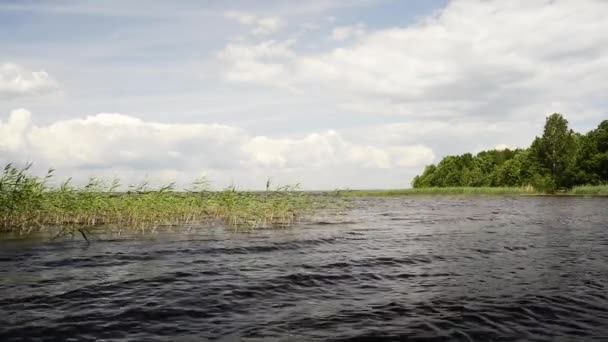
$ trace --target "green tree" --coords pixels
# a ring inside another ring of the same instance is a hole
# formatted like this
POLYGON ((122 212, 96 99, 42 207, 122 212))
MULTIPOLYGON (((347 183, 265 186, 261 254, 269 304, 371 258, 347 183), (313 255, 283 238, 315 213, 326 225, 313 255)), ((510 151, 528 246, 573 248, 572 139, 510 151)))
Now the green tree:
POLYGON ((568 121, 560 114, 555 113, 547 117, 542 137, 536 137, 528 149, 502 150, 493 150, 483 151, 474 156, 468 153, 457 156, 446 156, 436 165, 428 165, 422 174, 414 178, 412 184, 415 188, 430 187, 469 186, 532 186, 540 191, 552 192, 559 188, 568 188, 575 185, 608 183, 608 120, 604 120, 597 128, 584 135, 574 132, 568 128, 568 121))
POLYGON ((436 170, 436 166, 433 164, 431 164, 426 166, 422 174, 422 175, 414 177, 413 181, 412 182, 412 186, 415 188, 421 188, 430 187, 434 186, 433 182, 432 182, 435 170, 436 170))
POLYGON ((571 177, 572 169, 575 164, 576 143, 573 131, 568 128, 568 122, 561 114, 555 113, 546 118, 543 135, 538 143, 536 152, 539 160, 548 170, 557 187, 559 188, 572 186, 571 177))
POLYGON ((604 120, 597 128, 580 137, 580 143, 579 152, 577 156, 577 162, 578 170, 577 179, 580 183, 591 184, 608 183, 608 120, 604 120))
POLYGON ((519 186, 532 185, 533 181, 538 178, 534 176, 541 174, 541 168, 533 154, 528 150, 517 149, 515 153, 514 157, 508 160, 497 168, 495 174, 496 174, 495 178, 496 182, 499 186, 519 186))

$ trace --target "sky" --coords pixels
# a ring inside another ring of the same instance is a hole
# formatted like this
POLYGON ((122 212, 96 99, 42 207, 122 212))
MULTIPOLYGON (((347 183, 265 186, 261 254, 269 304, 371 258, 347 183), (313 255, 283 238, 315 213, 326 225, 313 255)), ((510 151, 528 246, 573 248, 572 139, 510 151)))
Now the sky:
POLYGON ((232 185, 245 189, 263 189, 269 177, 273 185, 299 184, 307 190, 405 188, 429 163, 436 163, 446 155, 500 148, 527 147, 541 131, 547 114, 562 112, 574 130, 586 132, 608 117, 608 1, 600 0, 431 0, 185 1, 127 0, 88 1, 60 0, 54 1, 0 0, 0 164, 34 161, 34 173, 54 167, 58 176, 83 180, 91 176, 109 178, 120 177, 125 184, 146 180, 154 184, 176 181, 180 186, 203 176, 217 189, 232 185))

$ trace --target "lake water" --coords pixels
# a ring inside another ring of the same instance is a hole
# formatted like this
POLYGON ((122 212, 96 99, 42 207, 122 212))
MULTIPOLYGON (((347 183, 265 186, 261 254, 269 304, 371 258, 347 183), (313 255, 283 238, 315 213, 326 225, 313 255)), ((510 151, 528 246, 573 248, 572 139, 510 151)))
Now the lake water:
POLYGON ((238 233, 216 227, 126 239, 92 237, 90 246, 80 239, 46 242, 26 240, 0 242, 0 341, 195 341, 214 340, 237 341, 388 341, 393 340, 446 341, 608 341, 608 198, 540 197, 405 197, 355 200, 354 209, 326 216, 285 229, 238 233))

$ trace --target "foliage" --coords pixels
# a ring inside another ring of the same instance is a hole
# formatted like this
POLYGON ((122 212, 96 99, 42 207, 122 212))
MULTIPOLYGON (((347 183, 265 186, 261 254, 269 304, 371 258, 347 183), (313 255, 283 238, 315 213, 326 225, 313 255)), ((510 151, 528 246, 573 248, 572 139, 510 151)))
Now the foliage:
POLYGON ((543 135, 540 139, 538 144, 534 146, 534 152, 539 162, 548 170, 551 177, 558 188, 567 187, 571 187, 573 182, 573 170, 575 166, 575 161, 577 149, 577 140, 573 131, 568 128, 568 121, 559 114, 551 114, 546 120, 543 135))
POLYGON ((173 225, 186 225, 203 221, 220 221, 234 228, 284 227, 295 221, 321 204, 320 199, 298 191, 296 187, 280 187, 262 192, 246 192, 238 191, 234 188, 216 192, 203 190, 206 183, 198 179, 188 192, 176 192, 172 183, 152 191, 147 183, 129 187, 128 191, 117 191, 120 187, 119 181, 106 182, 93 177, 84 187, 76 188, 68 180, 56 187, 49 186, 49 181, 53 176, 53 169, 43 179, 28 174, 29 165, 20 169, 8 163, 0 176, 0 231, 7 231, 25 233, 33 231, 59 227, 63 233, 72 233, 82 228, 97 226, 112 227, 119 231, 123 229, 155 229, 160 226, 173 225))
POLYGON ((530 147, 526 149, 483 151, 474 156, 468 153, 462 155, 445 157, 436 165, 427 165, 422 173, 413 179, 412 185, 415 189, 439 187, 533 187, 536 191, 551 193, 561 189, 568 189, 585 184, 596 185, 608 183, 608 120, 604 120, 597 128, 583 135, 574 132, 568 128, 568 121, 560 114, 555 113, 547 117, 542 137, 536 137, 530 147))

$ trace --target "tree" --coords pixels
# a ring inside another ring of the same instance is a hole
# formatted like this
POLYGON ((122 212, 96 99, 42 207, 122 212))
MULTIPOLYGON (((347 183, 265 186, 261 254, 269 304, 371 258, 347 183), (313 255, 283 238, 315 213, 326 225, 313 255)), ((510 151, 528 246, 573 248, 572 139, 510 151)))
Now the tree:
POLYGON ((543 135, 537 145, 537 155, 539 160, 549 171, 552 178, 558 188, 572 186, 569 175, 572 171, 574 165, 576 149, 576 142, 574 136, 574 132, 568 128, 568 122, 561 114, 555 113, 546 118, 543 135))
POLYGON ((414 178, 412 182, 412 186, 415 188, 419 188, 430 187, 434 186, 433 182, 432 182, 435 170, 436 170, 436 166, 433 164, 426 166, 422 175, 414 177, 414 178))
POLYGON ((608 119, 601 122, 597 128, 584 135, 574 132, 568 128, 568 121, 560 114, 556 113, 547 117, 542 137, 536 137, 528 149, 502 150, 494 150, 482 151, 474 156, 468 153, 456 156, 446 156, 436 165, 427 166, 422 175, 415 177, 412 184, 415 188, 459 186, 532 186, 539 191, 552 192, 560 188, 568 188, 576 185, 591 184, 608 184, 608 119))
POLYGON ((589 184, 608 183, 608 120, 604 120, 597 128, 580 137, 580 146, 577 158, 577 166, 579 170, 577 179, 582 183, 589 184))

